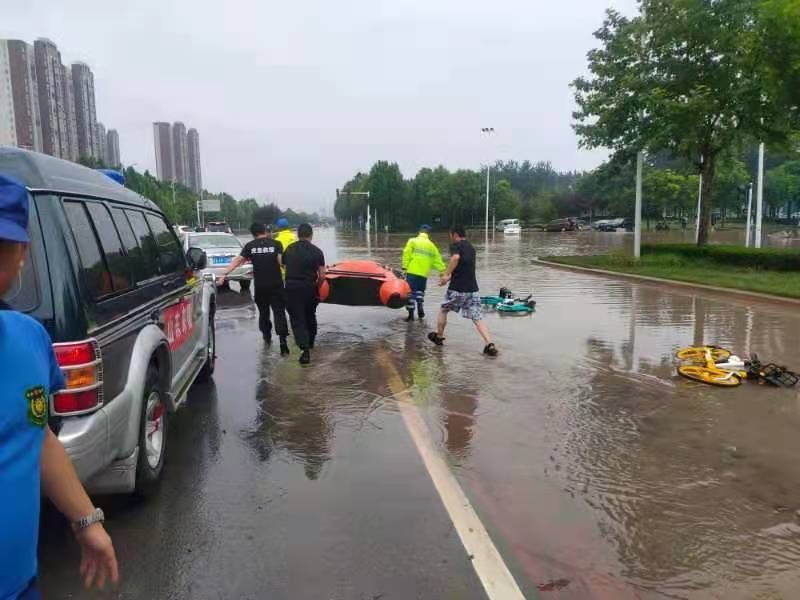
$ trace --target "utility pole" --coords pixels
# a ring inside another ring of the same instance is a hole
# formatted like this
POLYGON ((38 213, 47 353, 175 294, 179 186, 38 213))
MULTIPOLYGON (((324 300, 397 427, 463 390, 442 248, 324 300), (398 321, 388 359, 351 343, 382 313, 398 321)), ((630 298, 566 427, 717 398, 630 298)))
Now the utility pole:
POLYGON ((762 248, 762 229, 763 211, 764 189, 764 171, 765 149, 765 145, 762 141, 759 146, 758 163, 757 199, 756 206, 755 229, 755 248, 762 248))
POLYGON ((751 245, 752 236, 751 233, 752 205, 753 195, 753 184, 751 180, 748 187, 748 197, 746 219, 746 236, 745 245, 748 249, 751 245))
POLYGON ((695 243, 699 243, 699 239, 701 212, 702 190, 703 184, 703 178, 702 173, 699 176, 699 186, 697 207, 696 228, 695 243))
POLYGON ((634 258, 638 259, 641 255, 641 231, 642 219, 643 169, 643 164, 644 152, 640 150, 637 154, 636 171, 635 211, 634 228, 634 258))
MULTIPOLYGON (((485 212, 485 236, 488 243, 489 231, 489 210, 490 188, 490 160, 487 160, 487 170, 486 189, 485 212)), ((494 133, 494 127, 490 127, 488 128, 482 128, 480 132, 489 135, 494 133)))

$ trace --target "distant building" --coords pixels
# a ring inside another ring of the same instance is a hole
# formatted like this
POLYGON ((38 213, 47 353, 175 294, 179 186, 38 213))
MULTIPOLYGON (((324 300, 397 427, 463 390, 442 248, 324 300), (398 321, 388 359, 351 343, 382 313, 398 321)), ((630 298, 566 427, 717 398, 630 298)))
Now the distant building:
POLYGON ((66 102, 67 136, 67 156, 65 157, 74 162, 78 161, 80 152, 79 151, 76 108, 73 81, 71 69, 63 67, 63 77, 64 93, 66 102))
POLYGON ((21 40, 0 40, 0 144, 16 145, 31 150, 42 151, 42 134, 39 110, 38 87, 33 46, 21 40))
POLYGON ((109 129, 107 133, 106 142, 106 156, 105 163, 112 168, 118 168, 121 166, 121 162, 119 144, 119 137, 118 132, 114 129, 109 129))
POLYGON ((175 174, 173 158, 172 129, 171 125, 166 122, 154 122, 154 140, 156 160, 157 176, 159 180, 166 182, 171 182, 175 180, 175 174))
POLYGON ((181 122, 175 122, 172 126, 172 139, 174 174, 176 182, 188 187, 188 173, 189 169, 188 158, 187 134, 185 125, 181 122))
POLYGON ((43 141, 42 148, 45 153, 61 158, 69 158, 69 144, 67 110, 67 102, 65 90, 64 68, 61 61, 61 56, 56 45, 47 38, 39 38, 34 43, 34 50, 39 101, 39 108, 43 141))
POLYGON ((105 163, 107 154, 106 149, 107 133, 104 125, 98 122, 96 128, 96 139, 95 143, 97 154, 97 159, 105 163))
POLYGON ((79 154, 83 157, 91 157, 103 160, 103 154, 100 152, 95 99, 94 79, 92 71, 87 64, 79 62, 71 65, 72 78, 75 100, 77 120, 77 131, 79 154))
POLYGON ((188 186, 195 194, 200 194, 202 190, 202 177, 200 153, 199 136, 197 129, 189 129, 187 136, 187 141, 188 151, 187 155, 188 159, 188 186))

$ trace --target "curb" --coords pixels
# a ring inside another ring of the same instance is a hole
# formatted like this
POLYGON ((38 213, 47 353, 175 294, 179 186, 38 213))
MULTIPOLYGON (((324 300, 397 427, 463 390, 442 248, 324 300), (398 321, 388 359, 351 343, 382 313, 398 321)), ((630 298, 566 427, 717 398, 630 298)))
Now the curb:
POLYGON ((731 295, 746 299, 755 299, 778 303, 800 306, 800 299, 785 297, 762 293, 681 281, 600 269, 566 264, 550 261, 536 257, 532 259, 535 264, 602 276, 613 277, 658 284, 707 291, 727 295, 731 295))

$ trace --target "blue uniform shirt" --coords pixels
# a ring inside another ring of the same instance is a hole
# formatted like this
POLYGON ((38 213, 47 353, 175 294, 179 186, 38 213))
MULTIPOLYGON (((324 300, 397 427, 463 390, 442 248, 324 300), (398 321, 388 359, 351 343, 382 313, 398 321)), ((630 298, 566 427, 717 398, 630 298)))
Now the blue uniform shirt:
POLYGON ((64 386, 63 376, 57 364, 48 334, 38 322, 20 313, 9 310, 0 310, 0 528, 0 599, 16 598, 37 572, 37 547, 40 505, 40 458, 48 416, 49 396, 64 386))

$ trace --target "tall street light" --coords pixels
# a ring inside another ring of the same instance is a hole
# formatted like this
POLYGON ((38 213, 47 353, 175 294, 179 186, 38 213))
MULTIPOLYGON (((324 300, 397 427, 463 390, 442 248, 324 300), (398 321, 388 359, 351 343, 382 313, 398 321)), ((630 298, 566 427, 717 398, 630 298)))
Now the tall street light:
MULTIPOLYGON (((486 191, 485 214, 485 236, 488 244, 489 228, 489 204, 490 182, 490 162, 491 161, 487 160, 487 170, 486 191)), ((489 135, 494 133, 494 127, 489 127, 487 128, 481 128, 481 133, 489 135)))

